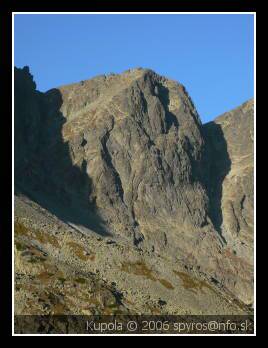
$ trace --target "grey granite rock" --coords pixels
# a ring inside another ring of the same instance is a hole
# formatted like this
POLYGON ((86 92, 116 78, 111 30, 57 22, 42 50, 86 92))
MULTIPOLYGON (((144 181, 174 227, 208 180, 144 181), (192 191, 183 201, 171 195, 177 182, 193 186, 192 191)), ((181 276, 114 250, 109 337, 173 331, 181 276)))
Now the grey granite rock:
POLYGON ((212 278, 223 288, 247 304, 253 302, 253 105, 252 101, 206 125, 202 125, 192 101, 182 85, 159 75, 148 69, 133 69, 118 75, 99 76, 93 79, 51 90, 45 93, 37 92, 30 76, 16 68, 16 84, 28 84, 29 94, 22 96, 17 92, 15 114, 15 142, 16 156, 15 161, 17 190, 25 194, 63 221, 80 228, 127 242, 133 248, 183 262, 190 268, 212 278), (27 158, 27 166, 22 166, 21 158, 27 158))

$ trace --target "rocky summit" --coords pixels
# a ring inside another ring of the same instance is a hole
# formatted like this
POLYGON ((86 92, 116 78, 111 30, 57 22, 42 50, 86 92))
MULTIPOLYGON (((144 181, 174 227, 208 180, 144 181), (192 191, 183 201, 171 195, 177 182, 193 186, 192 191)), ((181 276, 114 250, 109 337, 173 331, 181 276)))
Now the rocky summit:
POLYGON ((253 208, 254 104, 252 100, 206 124, 202 124, 197 111, 184 86, 177 82, 161 76, 148 69, 132 69, 119 74, 102 75, 86 81, 52 89, 44 93, 38 91, 29 70, 26 66, 22 69, 15 68, 14 104, 15 114, 15 308, 16 314, 89 314, 93 313, 204 314, 234 314, 250 312, 253 302, 253 241, 254 233, 253 208))

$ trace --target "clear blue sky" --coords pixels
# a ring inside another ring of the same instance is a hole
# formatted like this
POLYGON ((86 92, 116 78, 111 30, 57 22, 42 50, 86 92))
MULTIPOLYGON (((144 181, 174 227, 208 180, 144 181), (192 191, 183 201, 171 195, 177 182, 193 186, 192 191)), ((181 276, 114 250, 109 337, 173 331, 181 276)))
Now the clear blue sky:
POLYGON ((195 104, 203 122, 207 121, 253 97, 254 87, 254 20, 253 15, 229 15, 126 15, 25 15, 17 14, 15 18, 15 63, 17 67, 29 66, 40 91, 45 91, 54 87, 87 79, 100 74, 119 73, 130 68, 141 67, 150 68, 159 73, 183 83, 190 94, 195 104))

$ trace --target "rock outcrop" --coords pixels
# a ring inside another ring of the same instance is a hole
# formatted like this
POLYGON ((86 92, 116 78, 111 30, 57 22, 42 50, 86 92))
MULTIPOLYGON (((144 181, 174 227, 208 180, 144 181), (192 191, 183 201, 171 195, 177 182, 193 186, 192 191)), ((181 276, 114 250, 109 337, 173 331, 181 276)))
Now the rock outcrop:
POLYGON ((246 304, 253 303, 253 102, 251 101, 203 126, 192 102, 183 85, 158 75, 149 69, 133 69, 118 75, 99 76, 93 79, 51 90, 45 93, 38 93, 28 71, 15 69, 15 127, 15 173, 17 193, 22 192, 63 221, 83 231, 125 241, 142 252, 147 252, 183 262, 187 268, 206 274, 209 279, 246 304))
POLYGON ((211 180, 213 183, 210 187, 211 204, 215 207, 213 213, 215 226, 222 235, 228 245, 232 245, 235 251, 243 256, 248 255, 250 264, 253 264, 254 224, 254 117, 254 101, 250 100, 239 107, 219 117, 214 121, 204 125, 211 156, 210 165, 211 180))

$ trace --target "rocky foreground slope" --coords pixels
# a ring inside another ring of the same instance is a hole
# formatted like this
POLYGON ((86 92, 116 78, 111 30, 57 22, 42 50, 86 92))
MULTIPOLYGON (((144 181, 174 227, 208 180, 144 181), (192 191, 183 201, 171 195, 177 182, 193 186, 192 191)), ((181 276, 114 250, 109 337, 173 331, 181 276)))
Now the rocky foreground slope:
POLYGON ((93 79, 51 90, 45 93, 38 92, 28 69, 15 69, 15 201, 16 281, 15 308, 17 313, 96 313, 108 312, 196 314, 201 313, 239 313, 248 311, 253 301, 253 100, 203 126, 189 95, 181 84, 160 76, 148 69, 133 69, 118 75, 99 76, 93 79))

